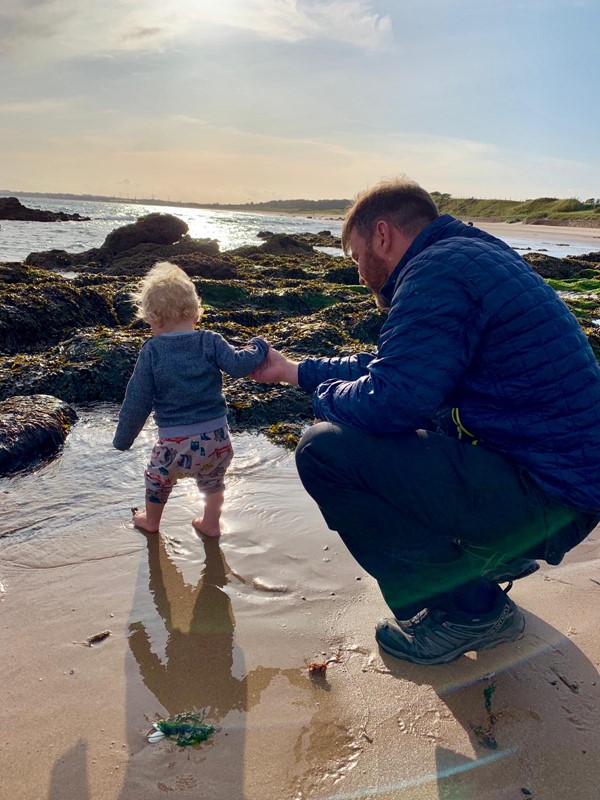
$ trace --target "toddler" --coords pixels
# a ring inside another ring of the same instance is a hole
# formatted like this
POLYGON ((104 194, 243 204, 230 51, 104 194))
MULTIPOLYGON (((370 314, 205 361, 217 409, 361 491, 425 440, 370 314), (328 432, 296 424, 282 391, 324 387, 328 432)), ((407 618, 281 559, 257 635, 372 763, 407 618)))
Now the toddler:
POLYGON ((158 441, 152 451, 145 474, 146 496, 145 511, 134 513, 133 523, 145 532, 157 532, 165 505, 179 476, 194 476, 200 489, 205 495, 204 516, 193 519, 192 524, 200 533, 214 537, 220 536, 220 519, 224 496, 224 476, 233 456, 227 422, 225 401, 222 390, 222 370, 233 377, 243 377, 259 367, 266 355, 270 345, 260 337, 255 337, 243 349, 236 349, 217 333, 195 327, 203 312, 193 283, 182 269, 169 262, 158 262, 147 274, 133 298, 138 308, 138 317, 149 322, 153 337, 144 343, 126 390, 113 443, 117 450, 129 450, 153 409, 158 431, 158 441))

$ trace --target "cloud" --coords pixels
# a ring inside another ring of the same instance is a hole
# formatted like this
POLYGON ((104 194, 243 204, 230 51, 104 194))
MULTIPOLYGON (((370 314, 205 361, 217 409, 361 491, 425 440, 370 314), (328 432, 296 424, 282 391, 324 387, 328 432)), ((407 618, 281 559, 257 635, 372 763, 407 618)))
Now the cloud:
POLYGON ((101 56, 123 51, 159 49, 168 41, 186 30, 185 17, 176 14, 172 8, 176 3, 166 5, 156 0, 109 0, 97 3, 82 2, 78 0, 3 0, 0 10, 0 54, 8 55, 25 64, 47 61, 60 61, 83 56, 101 56))
POLYGON ((264 37, 293 43, 311 39, 328 39, 368 48, 373 48, 385 43, 392 34, 391 17, 373 12, 373 3, 362 0, 221 0, 221 2, 202 12, 203 17, 215 23, 254 32, 264 37))
POLYGON ((376 13, 370 0, 222 0, 218 3, 176 0, 166 4, 161 0, 104 0, 94 3, 77 0, 3 0, 0 9, 0 52, 26 64, 67 60, 80 57, 98 57, 138 51, 162 51, 171 41, 186 38, 199 42, 212 40, 216 33, 230 31, 243 32, 273 40, 294 43, 314 39, 333 40, 363 48, 374 48, 385 43, 391 37, 391 21, 389 16, 376 13))

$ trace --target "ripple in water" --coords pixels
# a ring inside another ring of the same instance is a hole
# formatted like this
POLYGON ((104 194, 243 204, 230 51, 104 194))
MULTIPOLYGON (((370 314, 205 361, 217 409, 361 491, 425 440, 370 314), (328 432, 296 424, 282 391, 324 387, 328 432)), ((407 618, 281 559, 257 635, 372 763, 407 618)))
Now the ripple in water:
MULTIPOLYGON (((2 561, 35 568, 45 568, 127 555, 145 546, 130 522, 130 507, 144 503, 143 471, 156 434, 155 426, 149 422, 130 451, 122 453, 111 448, 118 415, 118 405, 101 404, 91 409, 79 410, 80 418, 72 430, 63 449, 57 458, 31 471, 0 480, 0 490, 4 505, 0 530, 0 557, 2 561)), ((237 527, 231 509, 236 509, 236 497, 242 486, 247 491, 249 481, 258 486, 268 484, 278 465, 290 461, 289 454, 256 434, 233 434, 236 456, 228 473, 227 499, 230 510, 224 526, 237 527)), ((201 497, 193 480, 182 480, 176 485, 165 513, 165 530, 184 523, 200 512, 201 497)))

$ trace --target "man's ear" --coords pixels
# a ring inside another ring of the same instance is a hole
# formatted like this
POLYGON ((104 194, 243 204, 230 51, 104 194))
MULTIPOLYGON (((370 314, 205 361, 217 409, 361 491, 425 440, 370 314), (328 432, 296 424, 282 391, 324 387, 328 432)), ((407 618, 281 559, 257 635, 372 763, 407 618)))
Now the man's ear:
POLYGON ((392 245, 392 233, 390 224, 385 220, 379 220, 376 224, 373 239, 373 246, 377 254, 381 256, 387 255, 392 245))

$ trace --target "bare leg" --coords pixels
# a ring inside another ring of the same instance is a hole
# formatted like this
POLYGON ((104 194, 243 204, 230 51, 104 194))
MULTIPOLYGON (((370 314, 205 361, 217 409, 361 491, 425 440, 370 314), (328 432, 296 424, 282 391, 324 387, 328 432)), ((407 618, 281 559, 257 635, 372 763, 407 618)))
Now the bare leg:
POLYGON ((147 532, 152 533, 158 532, 161 518, 165 505, 164 503, 153 503, 146 500, 145 511, 138 512, 132 509, 133 515, 133 522, 135 526, 147 532))
POLYGON ((197 517, 192 520, 192 524, 197 531, 207 536, 213 537, 217 537, 221 535, 220 522, 221 513, 224 500, 224 490, 220 490, 209 494, 206 497, 203 517, 197 517))

